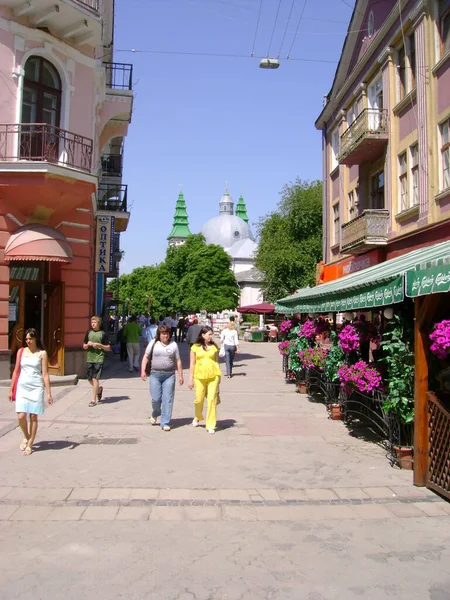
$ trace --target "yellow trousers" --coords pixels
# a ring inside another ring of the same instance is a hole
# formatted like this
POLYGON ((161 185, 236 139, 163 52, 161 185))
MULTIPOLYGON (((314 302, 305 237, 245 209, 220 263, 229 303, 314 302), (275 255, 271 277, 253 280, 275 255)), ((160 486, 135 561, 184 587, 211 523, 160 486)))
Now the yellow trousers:
POLYGON ((195 398, 194 402, 195 418, 202 422, 203 418, 203 407, 205 396, 207 399, 206 429, 215 429, 216 425, 216 409, 218 389, 220 378, 221 377, 217 376, 216 377, 207 379, 195 379, 195 398))

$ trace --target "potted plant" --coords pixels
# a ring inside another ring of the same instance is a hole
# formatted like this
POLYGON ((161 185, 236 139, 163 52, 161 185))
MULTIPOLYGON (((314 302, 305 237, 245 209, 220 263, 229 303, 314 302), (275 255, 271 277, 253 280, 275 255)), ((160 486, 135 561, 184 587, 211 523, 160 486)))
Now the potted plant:
POLYGON ((407 320, 402 320, 398 315, 394 316, 385 329, 381 343, 383 355, 382 361, 386 368, 386 398, 383 404, 383 408, 389 416, 397 421, 392 429, 397 432, 397 439, 392 439, 393 450, 400 468, 412 469, 413 463, 413 450, 412 445, 414 414, 414 337, 413 329, 407 320))

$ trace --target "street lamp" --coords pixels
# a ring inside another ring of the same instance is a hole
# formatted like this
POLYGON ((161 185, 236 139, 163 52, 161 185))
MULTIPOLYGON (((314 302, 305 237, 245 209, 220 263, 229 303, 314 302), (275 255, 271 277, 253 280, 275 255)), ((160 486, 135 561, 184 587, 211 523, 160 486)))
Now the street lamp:
POLYGON ((268 58, 262 58, 260 62, 259 67, 263 69, 278 69, 280 65, 279 61, 278 59, 270 58, 266 57, 268 58))

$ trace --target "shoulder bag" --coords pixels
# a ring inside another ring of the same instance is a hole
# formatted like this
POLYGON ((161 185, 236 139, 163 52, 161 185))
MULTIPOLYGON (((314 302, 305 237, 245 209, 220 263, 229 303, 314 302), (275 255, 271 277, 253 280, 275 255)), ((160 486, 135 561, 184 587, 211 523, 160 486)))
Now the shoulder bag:
POLYGON ((155 340, 154 343, 151 349, 146 366, 145 372, 147 376, 149 376, 151 372, 151 368, 152 362, 153 353, 155 346, 157 342, 155 338, 155 340))

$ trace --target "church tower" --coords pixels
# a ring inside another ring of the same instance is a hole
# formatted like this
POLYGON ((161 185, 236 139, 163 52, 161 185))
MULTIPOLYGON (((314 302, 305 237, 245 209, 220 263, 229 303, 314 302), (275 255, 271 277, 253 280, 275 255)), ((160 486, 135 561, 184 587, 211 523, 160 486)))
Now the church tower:
POLYGON ((178 246, 184 244, 187 238, 191 233, 189 229, 188 218, 186 208, 186 204, 182 190, 181 189, 176 204, 176 206, 172 229, 168 237, 168 246, 178 246))
POLYGON ((249 220, 245 203, 243 197, 241 192, 236 208, 236 216, 241 218, 243 220, 248 224, 249 220))
POLYGON ((229 193, 227 188, 219 203, 219 215, 233 215, 234 213, 234 203, 231 196, 230 197, 229 193))

